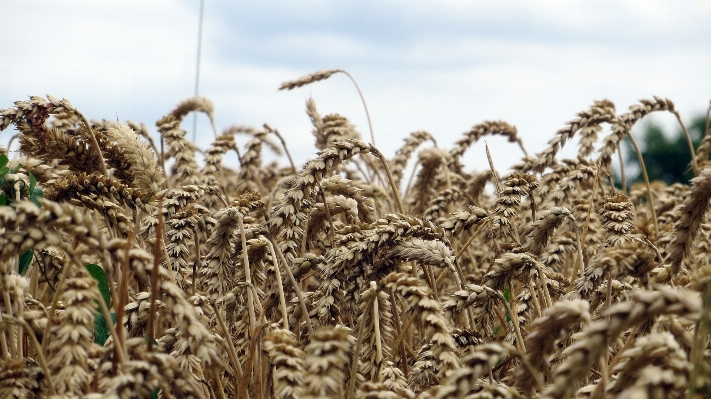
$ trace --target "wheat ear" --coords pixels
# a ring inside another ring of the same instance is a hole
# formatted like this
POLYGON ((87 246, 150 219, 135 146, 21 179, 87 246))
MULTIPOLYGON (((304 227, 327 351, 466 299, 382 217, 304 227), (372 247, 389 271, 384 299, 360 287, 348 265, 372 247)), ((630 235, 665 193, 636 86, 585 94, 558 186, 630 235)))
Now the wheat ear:
POLYGON ((423 150, 418 154, 419 162, 421 166, 414 184, 410 192, 411 197, 408 204, 412 213, 418 217, 422 215, 427 208, 431 199, 436 193, 436 180, 440 167, 444 167, 451 159, 448 152, 444 150, 435 147, 423 150))
MULTIPOLYGON (((567 141, 572 139, 576 132, 584 128, 591 128, 599 125, 603 123, 612 123, 616 118, 614 111, 614 107, 602 107, 597 105, 601 104, 597 102, 592 107, 587 110, 578 113, 575 118, 567 122, 565 126, 557 131, 555 136, 548 142, 548 147, 542 152, 536 155, 535 162, 523 168, 526 170, 531 169, 542 174, 546 167, 552 167, 555 163, 555 158, 557 154, 567 141)), ((581 140, 581 147, 584 145, 581 140)))
POLYGON ((533 254, 539 256, 548 243, 550 237, 555 229, 562 223, 564 219, 568 218, 572 220, 577 224, 571 212, 566 207, 554 207, 544 211, 539 215, 539 219, 531 225, 532 231, 527 235, 532 239, 527 249, 533 254))
POLYGON ((285 399, 298 399, 303 393, 304 372, 306 367, 304 351, 297 346, 297 340, 293 333, 288 330, 281 329, 277 329, 272 331, 265 336, 264 348, 268 353, 270 363, 274 369, 274 373, 276 380, 274 387, 274 393, 276 398, 285 399))
POLYGON ((656 220, 656 216, 651 195, 651 190, 646 172, 646 168, 642 159, 639 149, 630 133, 632 126, 646 115, 656 111, 675 111, 674 105, 670 100, 660 98, 655 96, 652 100, 644 99, 640 100, 640 104, 635 104, 629 107, 630 112, 620 115, 614 122, 612 126, 612 131, 604 140, 603 146, 600 150, 599 162, 601 163, 603 168, 608 168, 611 163, 612 156, 617 149, 625 135, 629 137, 638 155, 639 160, 648 190, 650 213, 654 216, 655 229, 658 235, 659 229, 656 220))
POLYGON ((368 122, 371 135, 371 144, 375 146, 375 142, 372 124, 367 105, 359 86, 351 74, 344 70, 338 69, 334 69, 330 70, 321 70, 304 76, 298 79, 281 83, 279 90, 290 90, 323 80, 327 79, 333 75, 340 72, 346 75, 354 85, 359 95, 365 111, 368 122))
POLYGON ((261 156, 263 144, 265 142, 267 133, 266 131, 257 131, 253 133, 253 137, 245 146, 245 151, 242 155, 241 162, 241 168, 239 173, 239 177, 237 181, 237 192, 258 191, 263 193, 267 190, 264 186, 259 172, 262 166, 262 158, 261 156))
POLYGON ((632 295, 632 302, 617 303, 602 313, 602 317, 609 317, 609 320, 601 319, 590 324, 581 332, 575 335, 579 340, 564 350, 563 355, 565 359, 555 370, 552 379, 552 384, 547 386, 541 394, 541 398, 549 399, 556 398, 567 398, 571 395, 577 380, 587 374, 589 367, 593 365, 604 351, 608 350, 608 340, 614 339, 626 329, 663 314, 669 314, 682 315, 693 320, 698 319, 701 310, 700 301, 697 295, 693 292, 680 289, 658 286, 656 291, 639 291, 632 295))
POLYGON ((324 127, 322 118, 317 109, 315 101, 310 97, 306 102, 306 112, 310 119, 314 129, 312 133, 317 139, 317 147, 319 142, 319 137, 323 137, 323 133, 324 127))
POLYGON ((491 235, 495 237, 502 237, 509 236, 513 237, 516 242, 520 243, 515 225, 515 217, 518 213, 518 209, 521 203, 521 197, 525 195, 531 196, 532 192, 537 186, 536 178, 532 175, 515 172, 505 181, 505 188, 499 192, 499 196, 494 213, 491 217, 490 228, 491 235))
POLYGON ((443 308, 448 319, 457 320, 459 315, 467 308, 473 308, 472 317, 472 327, 479 331, 485 336, 491 336, 493 333, 492 322, 493 320, 494 308, 505 301, 502 295, 497 291, 489 287, 472 284, 467 284, 463 289, 456 291, 449 295, 449 299, 445 300, 443 304, 443 308))
POLYGON ((214 120, 214 105, 208 98, 198 96, 182 100, 170 114, 180 121, 182 121, 187 114, 194 111, 205 113, 209 118, 215 138, 219 137, 218 135, 214 120))
POLYGON ((156 125, 163 141, 168 145, 169 149, 166 159, 170 158, 174 158, 175 162, 172 167, 172 177, 176 184, 180 185, 185 184, 199 184, 201 181, 197 162, 195 158, 195 152, 197 148, 194 144, 185 138, 187 132, 180 127, 181 120, 170 114, 156 121, 156 125))
POLYGON ((45 337, 50 340, 49 349, 48 365, 56 385, 58 394, 75 394, 88 393, 91 382, 93 378, 88 369, 88 360, 93 357, 97 357, 99 348, 93 341, 93 321, 95 313, 95 303, 103 300, 99 294, 96 282, 83 267, 78 267, 71 278, 67 280, 65 290, 62 295, 62 300, 66 303, 67 307, 59 316, 58 324, 50 332, 52 339, 45 337))
POLYGON ((96 138, 96 132, 92 130, 90 124, 81 112, 74 107, 67 99, 59 99, 47 94, 47 100, 39 96, 31 96, 29 101, 15 101, 15 109, 11 108, 0 110, 0 132, 12 124, 16 125, 25 123, 32 128, 37 128, 41 130, 46 131, 43 125, 49 115, 61 113, 72 113, 80 120, 87 132, 91 143, 96 153, 98 160, 98 165, 105 176, 108 176, 108 174, 102 153, 96 138))
POLYGON ((674 237, 669 245, 665 262, 671 264, 673 273, 678 273, 681 269, 684 258, 688 256, 691 249, 691 245, 696 237, 711 199, 711 168, 706 168, 700 172, 699 176, 692 180, 692 186, 678 212, 680 216, 678 221, 674 225, 674 237))
MULTIPOLYGON (((207 327, 195 306, 188 299, 185 293, 177 285, 170 281, 165 268, 159 267, 158 272, 159 289, 166 307, 166 317, 177 329, 177 338, 183 341, 182 350, 197 357, 204 368, 218 369, 222 367, 222 361, 216 344, 217 338, 207 327)), ((131 257, 135 259, 130 263, 132 271, 138 278, 148 282, 148 275, 154 270, 153 257, 144 251, 135 249, 131 251, 131 257)))
POLYGON ((140 140, 137 134, 128 126, 119 122, 110 124, 106 132, 109 137, 119 145, 131 165, 130 173, 133 175, 133 185, 137 186, 151 194, 157 193, 164 180, 163 173, 157 164, 156 159, 148 144, 140 140))
MULTIPOLYGON (((665 387, 664 392, 666 397, 682 397, 686 385, 689 366, 687 355, 671 333, 654 333, 639 338, 635 341, 633 346, 622 353, 622 359, 611 371, 617 374, 615 379, 608 385, 606 394, 614 397, 638 385, 649 370, 650 365, 658 367, 657 372, 664 373, 671 371, 674 377, 671 387, 665 387)), ((593 392, 591 399, 599 397, 593 392)))
POLYGON ((279 204, 272 209, 269 216, 269 228, 272 236, 282 240, 282 249, 286 258, 291 259, 297 256, 297 249, 304 230, 300 226, 303 221, 307 219, 305 212, 309 209, 309 200, 314 198, 317 193, 317 186, 320 181, 327 177, 329 173, 339 166, 342 162, 362 152, 370 152, 370 147, 366 144, 359 141, 334 142, 332 146, 320 152, 317 158, 307 162, 292 184, 292 188, 287 191, 279 204))
POLYGON ((397 150, 395 156, 390 162, 390 166, 395 184, 399 187, 402 179, 405 168, 410 157, 416 148, 426 141, 431 140, 436 148, 436 142, 432 136, 428 132, 422 131, 416 131, 411 133, 405 140, 405 142, 402 147, 397 150))
MULTIPOLYGON (((201 171, 203 180, 206 185, 219 187, 229 203, 229 196, 226 187, 226 171, 222 164, 224 154, 231 150, 237 150, 237 146, 233 135, 229 134, 221 134, 215 140, 205 152, 205 164, 201 171)), ((212 194, 205 204, 208 208, 214 208, 215 204, 219 201, 216 194, 212 194)))
POLYGON ((432 223, 398 214, 390 214, 363 229, 349 234, 344 230, 333 248, 326 254, 326 264, 322 271, 322 283, 318 290, 321 296, 318 300, 316 313, 323 324, 329 323, 337 314, 337 308, 332 309, 333 305, 339 305, 334 299, 334 294, 339 294, 344 282, 358 275, 363 275, 364 270, 356 266, 361 262, 372 261, 375 255, 385 246, 394 244, 401 239, 411 237, 431 240, 442 239, 442 231, 432 223))
POLYGON ((82 166, 74 157, 65 157, 70 154, 88 160, 106 176, 108 176, 103 156, 96 138, 97 131, 91 130, 91 126, 84 116, 66 99, 59 100, 51 95, 47 95, 48 100, 38 96, 32 96, 29 101, 15 101, 15 108, 0 109, 0 132, 13 123, 22 134, 20 138, 20 149, 24 154, 37 156, 43 158, 58 159, 75 166, 80 170, 85 170, 87 165, 82 166), (78 123, 82 123, 85 135, 89 137, 89 143, 85 142, 86 137, 77 139, 55 128, 47 128, 44 123, 50 115, 65 114, 68 113, 74 114, 78 123), (60 146, 55 146, 53 142, 58 142, 60 146), (74 154, 69 148, 77 150, 74 154))
POLYGON ((357 211, 358 217, 362 222, 371 223, 375 221, 375 212, 374 201, 366 194, 364 189, 355 186, 354 182, 339 175, 334 175, 321 181, 320 187, 323 191, 332 195, 340 195, 353 200, 357 202, 357 211))
POLYGON ((346 379, 346 371, 351 360, 350 352, 354 346, 355 342, 350 329, 341 325, 322 327, 314 332, 309 343, 305 348, 306 358, 305 357, 304 391, 303 398, 324 398, 342 397, 346 379))
POLYGON ((474 348, 473 352, 462 358, 462 367, 456 370, 449 375, 445 383, 430 390, 428 393, 434 399, 463 398, 477 385, 478 379, 487 373, 511 352, 515 352, 515 349, 509 345, 496 343, 478 345, 474 348))
POLYGON ((456 369, 459 365, 458 357, 455 355, 456 345, 451 335, 451 322, 444 315, 441 305, 430 297, 432 292, 426 287, 422 286, 419 280, 404 273, 394 272, 384 278, 380 283, 398 293, 405 299, 424 324, 425 328, 423 335, 426 341, 432 344, 432 351, 437 362, 441 374, 445 375, 447 371, 456 369))
MULTIPOLYGON (((547 360, 548 356, 553 352, 555 341, 567 330, 572 329, 582 324, 589 323, 591 319, 588 302, 581 300, 574 301, 560 301, 544 311, 542 316, 536 319, 530 326, 531 331, 526 338, 526 347, 530 349, 526 355, 533 369, 545 373, 549 366, 547 360)), ((529 393, 536 382, 535 376, 526 368, 520 368, 516 374, 516 386, 529 393)))
POLYGON ((205 243, 208 249, 208 253, 203 262, 203 267, 201 271, 202 276, 202 282, 206 287, 207 293, 213 297, 213 299, 218 299, 231 291, 235 284, 233 268, 236 266, 237 260, 233 253, 234 238, 233 237, 234 232, 238 232, 238 225, 241 218, 240 210, 235 207, 231 207, 216 212, 213 216, 217 222, 216 226, 213 230, 209 240, 205 243))
POLYGON ((604 139, 603 146, 599 152, 600 154, 599 159, 605 168, 609 166, 612 160, 612 156, 617 149, 624 136, 634 124, 645 116, 656 111, 674 111, 674 104, 669 100, 654 96, 652 100, 646 99, 639 100, 640 104, 635 104, 629 107, 629 112, 619 116, 612 126, 612 132, 604 139))
MULTIPOLYGON (((520 139, 517 134, 517 129, 513 126, 503 121, 485 121, 485 122, 475 125, 468 131, 464 133, 462 137, 455 143, 455 147, 450 150, 450 154, 452 158, 453 164, 457 164, 462 156, 468 148, 484 136, 489 135, 500 135, 506 137, 510 143, 517 143, 525 154, 526 152, 520 139)), ((459 168, 455 167, 454 170, 459 172, 459 168)))
POLYGON ((368 381, 377 381, 378 373, 384 360, 392 359, 393 325, 391 306, 387 292, 379 291, 375 282, 371 281, 370 287, 362 293, 359 303, 360 315, 358 319, 358 329, 363 328, 362 346, 361 353, 356 355, 361 359, 360 365, 361 373, 368 381))

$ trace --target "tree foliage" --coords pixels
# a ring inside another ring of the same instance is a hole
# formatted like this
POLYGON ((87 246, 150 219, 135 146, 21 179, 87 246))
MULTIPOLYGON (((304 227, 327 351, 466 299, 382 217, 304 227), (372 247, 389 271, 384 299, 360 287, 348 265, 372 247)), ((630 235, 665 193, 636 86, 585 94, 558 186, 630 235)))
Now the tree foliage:
MULTIPOLYGON (((687 183, 693 177, 693 171, 691 167, 691 160, 686 137, 679 125, 673 133, 665 130, 660 124, 650 122, 645 125, 641 137, 637 139, 640 147, 650 181, 659 180, 671 185, 676 182, 687 183)), ((694 118, 687 128, 696 149, 703 139, 706 121, 705 115, 701 115, 694 118)), ((628 138, 625 138, 626 145, 625 158, 625 165, 636 165, 638 161, 637 156, 628 138)), ((630 175, 628 166, 625 170, 628 184, 644 181, 640 170, 636 175, 630 175)))

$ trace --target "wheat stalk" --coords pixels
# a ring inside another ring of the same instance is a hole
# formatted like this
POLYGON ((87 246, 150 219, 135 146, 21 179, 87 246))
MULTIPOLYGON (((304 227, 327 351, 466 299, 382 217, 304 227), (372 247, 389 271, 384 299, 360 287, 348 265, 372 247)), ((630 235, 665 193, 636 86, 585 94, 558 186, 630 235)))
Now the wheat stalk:
POLYGON ((489 135, 500 135, 506 137, 510 143, 518 143, 522 151, 527 154, 520 139, 517 134, 517 129, 513 126, 503 121, 486 121, 472 127, 470 130, 464 133, 462 138, 455 143, 455 147, 450 150, 452 161, 456 164, 469 147, 475 143, 484 136, 489 135))
POLYGON ((371 144, 375 145, 374 135, 370 115, 364 98, 360 88, 353 77, 347 71, 339 69, 334 69, 330 70, 321 70, 304 76, 298 79, 281 83, 279 90, 290 90, 323 80, 330 78, 333 75, 337 73, 343 73, 349 78, 354 85, 360 97, 365 110, 371 135, 371 144))
POLYGON ((399 187, 408 161, 413 152, 423 143, 428 140, 432 141, 436 148, 436 141, 428 132, 422 131, 416 131, 411 133, 405 140, 405 142, 402 147, 397 150, 395 156, 390 162, 390 167, 393 175, 394 181, 397 186, 399 187))
MULTIPOLYGON (((705 393, 708 388, 708 290, 711 268, 708 258, 711 224, 705 223, 708 139, 694 156, 701 169, 691 185, 654 183, 624 187, 621 194, 609 183, 611 158, 632 126, 649 113, 665 109, 681 119, 672 102, 658 97, 642 101, 618 117, 611 101, 598 101, 565 124, 536 156, 524 155, 512 175, 500 180, 487 147, 488 169, 464 172, 463 153, 485 134, 500 134, 522 146, 515 128, 502 122, 486 122, 473 127, 448 151, 431 148, 420 152, 421 168, 413 168, 413 185, 400 196, 404 168, 417 147, 434 138, 421 130, 412 133, 390 161, 372 145, 366 145, 346 118, 336 113, 322 116, 311 99, 305 106, 319 153, 297 171, 286 148, 288 137, 266 123, 259 129, 233 124, 199 157, 179 125, 188 112, 215 113, 212 103, 202 98, 188 99, 159 121, 160 152, 144 124, 86 118, 66 100, 32 97, 0 112, 0 128, 16 127, 20 155, 0 171, 0 269, 0 397, 148 397, 158 389, 165 398, 290 397, 395 398, 531 398, 679 397, 705 393), (92 323, 98 310, 108 321, 116 311, 116 323, 107 323, 110 335, 103 349, 95 344, 92 323), (579 135, 578 159, 557 160, 561 147, 579 135), (284 167, 263 161, 264 146, 289 159, 284 167), (597 160, 590 160, 603 124, 610 124, 611 134, 604 138, 597 160), (84 264, 100 264, 107 282, 86 275, 84 264), (235 169, 222 159, 229 150, 236 150, 241 164, 235 169), (245 133, 251 135, 240 155, 234 135, 245 133), (95 280, 109 288, 109 304, 98 294, 95 280), (485 189, 492 180, 494 195, 485 189)), ((333 69, 284 84, 284 89, 296 88, 345 71, 333 69)))
POLYGON ((172 116, 181 121, 183 120, 185 116, 191 112, 201 112, 206 114, 210 121, 215 137, 216 139, 218 136, 214 120, 214 105, 208 98, 198 96, 182 100, 171 113, 172 116))
POLYGON ((662 314, 677 314, 694 319, 698 318, 700 310, 700 304, 696 296, 689 292, 660 286, 657 291, 641 291, 633 295, 633 302, 625 302, 614 305, 603 313, 609 320, 599 320, 588 325, 578 336, 579 340, 563 352, 565 359, 554 372, 551 385, 547 386, 541 394, 542 398, 564 398, 569 397, 573 389, 575 381, 586 374, 589 368, 608 347, 608 340, 616 338, 625 329, 662 314))

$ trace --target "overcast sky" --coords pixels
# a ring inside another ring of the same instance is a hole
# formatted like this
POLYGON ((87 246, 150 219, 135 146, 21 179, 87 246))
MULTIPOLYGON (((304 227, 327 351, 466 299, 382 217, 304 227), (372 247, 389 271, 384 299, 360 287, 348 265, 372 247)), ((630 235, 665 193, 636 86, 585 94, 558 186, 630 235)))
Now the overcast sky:
MULTIPOLYGON (((428 130, 447 149, 468 128, 485 120, 502 119, 516 126, 530 153, 540 151, 558 128, 597 99, 609 98, 621 113, 638 100, 656 95, 672 99, 685 120, 705 112, 711 98, 711 0, 636 1, 236 1, 205 0, 200 94, 214 101, 218 129, 237 123, 259 126, 266 122, 282 131, 299 164, 314 155, 310 122, 304 111, 304 101, 312 96, 322 114, 339 113, 350 119, 367 141, 369 137, 365 115, 356 90, 344 75, 289 92, 277 91, 280 83, 320 69, 340 68, 349 71, 357 80, 368 103, 379 149, 390 158, 411 130, 428 130)), ((11 107, 13 101, 47 93, 68 99, 88 117, 144 122, 155 132, 154 123, 183 99, 193 95, 200 1, 29 1, 0 0, 0 108, 11 107)), ((489 142, 495 162, 504 167, 518 160, 521 152, 501 138, 490 138, 489 142)), ((469 168, 487 168, 482 142, 464 156, 469 168)), ((197 144, 207 148, 213 136, 206 119, 200 117, 197 144)), ((656 120, 670 126, 674 116, 664 115, 656 120)), ((1 134, 0 143, 6 143, 11 133, 1 134)), ((192 131, 192 117, 183 126, 192 131)))

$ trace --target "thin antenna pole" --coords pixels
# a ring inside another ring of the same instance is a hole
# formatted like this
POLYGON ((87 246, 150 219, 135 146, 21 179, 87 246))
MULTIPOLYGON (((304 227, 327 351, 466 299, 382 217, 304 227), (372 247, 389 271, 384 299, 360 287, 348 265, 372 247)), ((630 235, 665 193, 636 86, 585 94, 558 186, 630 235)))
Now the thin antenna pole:
MULTIPOLYGON (((203 27, 204 5, 204 0, 200 0, 200 12, 199 19, 198 38, 197 53, 196 62, 196 66, 195 87, 194 96, 198 96, 199 90, 200 65, 201 57, 201 51, 202 33, 203 27)), ((193 113, 193 134, 192 141, 195 142, 196 140, 197 118, 197 113, 193 113)))

